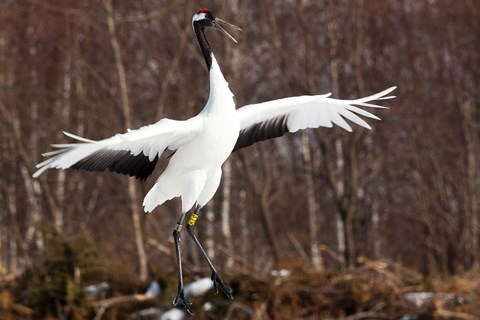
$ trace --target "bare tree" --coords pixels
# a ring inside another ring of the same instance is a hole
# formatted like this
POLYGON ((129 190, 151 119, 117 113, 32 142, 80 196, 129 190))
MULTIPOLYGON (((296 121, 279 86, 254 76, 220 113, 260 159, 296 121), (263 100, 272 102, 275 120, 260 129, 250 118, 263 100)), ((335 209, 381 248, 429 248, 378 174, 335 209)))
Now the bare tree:
MULTIPOLYGON (((128 87, 124 65, 122 59, 122 54, 120 44, 116 34, 114 15, 111 0, 104 0, 104 6, 107 13, 108 28, 110 36, 110 39, 114 53, 118 77, 118 82, 120 90, 122 112, 124 119, 124 124, 127 129, 132 127, 131 107, 129 98, 128 87)), ((147 272, 147 257, 145 251, 143 240, 143 234, 141 222, 141 210, 138 197, 136 182, 134 178, 128 178, 128 192, 130 203, 130 207, 132 215, 135 238, 139 260, 139 278, 142 280, 146 280, 148 275, 147 272)))

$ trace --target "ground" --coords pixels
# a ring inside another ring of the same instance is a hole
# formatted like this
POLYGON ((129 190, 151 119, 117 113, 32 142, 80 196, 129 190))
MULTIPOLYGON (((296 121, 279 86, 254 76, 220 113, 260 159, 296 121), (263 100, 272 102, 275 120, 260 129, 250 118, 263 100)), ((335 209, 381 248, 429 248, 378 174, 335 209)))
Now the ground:
MULTIPOLYGON (((336 272, 318 272, 305 267, 278 268, 262 278, 247 274, 224 274, 234 291, 235 300, 228 300, 220 293, 215 295, 212 290, 202 295, 190 298, 195 316, 190 319, 397 319, 401 320, 452 319, 480 319, 480 270, 454 276, 425 276, 396 264, 383 261, 371 261, 363 259, 359 266, 348 271, 336 272)), ((94 300, 88 297, 81 291, 72 289, 74 284, 67 281, 63 299, 55 296, 56 306, 48 309, 49 299, 39 302, 33 299, 36 288, 31 287, 41 282, 29 282, 24 279, 36 279, 31 270, 29 275, 25 274, 3 281, 0 297, 0 318, 5 320, 22 319, 113 319, 158 319, 159 315, 171 309, 171 301, 176 291, 176 274, 158 275, 161 292, 156 298, 145 294, 149 284, 104 273, 101 279, 110 283, 110 288, 94 300)), ((187 275, 187 283, 195 281, 193 275, 187 275)))

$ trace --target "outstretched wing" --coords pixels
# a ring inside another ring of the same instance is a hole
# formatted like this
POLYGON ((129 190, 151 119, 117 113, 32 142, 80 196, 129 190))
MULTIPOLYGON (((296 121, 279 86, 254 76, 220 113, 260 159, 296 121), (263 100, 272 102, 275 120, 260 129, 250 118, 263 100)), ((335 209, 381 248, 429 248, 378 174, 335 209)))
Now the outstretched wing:
POLYGON ((185 121, 177 121, 169 119, 163 119, 154 124, 98 141, 89 140, 69 133, 63 132, 66 136, 80 141, 80 143, 52 145, 56 150, 42 155, 50 158, 36 166, 38 170, 32 175, 36 178, 46 170, 51 168, 62 169, 80 169, 92 171, 101 171, 108 170, 138 178, 143 181, 152 173, 159 158, 165 149, 175 150, 179 147, 193 138, 202 130, 203 124, 200 118, 195 117, 185 121))
POLYGON ((397 87, 392 87, 383 91, 373 95, 355 100, 342 100, 329 98, 330 94, 313 96, 303 96, 286 98, 255 104, 247 105, 236 110, 240 119, 241 129, 234 151, 251 145, 257 142, 281 136, 288 132, 295 132, 301 129, 324 127, 331 127, 335 124, 350 132, 353 130, 345 119, 364 127, 370 129, 369 124, 357 115, 379 120, 377 116, 358 107, 383 108, 382 106, 370 103, 379 100, 391 99, 395 96, 386 96, 397 87))

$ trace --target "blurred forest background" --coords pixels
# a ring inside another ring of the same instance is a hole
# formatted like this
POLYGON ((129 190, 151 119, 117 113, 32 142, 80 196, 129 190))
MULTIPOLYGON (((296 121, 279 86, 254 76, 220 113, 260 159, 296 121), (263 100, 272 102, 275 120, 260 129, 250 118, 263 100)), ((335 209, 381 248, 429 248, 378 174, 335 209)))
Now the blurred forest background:
MULTIPOLYGON (((165 118, 185 119, 199 113, 208 97, 208 76, 191 25, 192 14, 204 6, 213 9, 219 17, 244 28, 236 45, 215 31, 206 34, 239 106, 294 95, 332 93, 333 97, 346 99, 365 96, 397 84, 396 99, 384 102, 390 109, 375 112, 383 121, 372 123, 373 131, 357 128, 350 134, 338 128, 310 130, 255 145, 233 154, 223 168, 223 183, 197 224, 198 233, 218 268, 228 275, 242 274, 267 275, 272 269, 300 267, 318 272, 351 270, 365 261, 383 260, 426 276, 463 274, 477 268, 480 261, 480 94, 480 4, 474 0, 396 0, 182 1, 146 0, 137 1, 5 0, 0 2, 0 167, 0 276, 18 275, 43 266, 48 271, 48 262, 54 260, 58 248, 71 257, 72 281, 86 285, 96 272, 104 274, 116 272, 126 278, 146 281, 159 274, 175 274, 172 229, 180 211, 179 201, 171 201, 148 215, 142 214, 141 201, 167 161, 144 183, 117 174, 70 171, 51 171, 36 180, 30 177, 51 143, 69 142, 62 130, 97 140, 165 118)), ((184 236, 184 261, 188 274, 210 274, 190 241, 184 236)))

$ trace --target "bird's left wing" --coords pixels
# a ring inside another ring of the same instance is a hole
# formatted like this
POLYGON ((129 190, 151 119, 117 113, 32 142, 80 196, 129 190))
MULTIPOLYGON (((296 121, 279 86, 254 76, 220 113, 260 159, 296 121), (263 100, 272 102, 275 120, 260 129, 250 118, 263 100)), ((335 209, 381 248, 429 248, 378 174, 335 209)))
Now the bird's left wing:
POLYGON ((168 119, 163 119, 152 125, 142 127, 136 130, 131 130, 123 134, 119 134, 103 140, 95 141, 64 132, 67 136, 81 142, 69 144, 56 144, 51 146, 59 149, 42 155, 50 158, 36 166, 38 170, 32 176, 36 178, 49 168, 64 169, 80 169, 92 171, 101 171, 108 170, 132 176, 144 181, 152 172, 159 158, 165 149, 175 150, 183 144, 195 137, 203 129, 203 121, 198 116, 185 121, 179 121, 168 119))
POLYGON ((279 137, 288 132, 295 132, 301 129, 324 127, 331 127, 335 124, 344 129, 350 132, 352 129, 345 119, 349 120, 365 128, 371 129, 368 123, 357 115, 379 120, 377 116, 358 107, 383 108, 382 106, 371 103, 377 100, 382 100, 394 98, 394 96, 387 96, 397 87, 392 87, 379 93, 366 97, 354 100, 344 100, 329 98, 330 94, 323 95, 290 97, 256 104, 246 105, 236 110, 241 124, 241 130, 234 151, 251 145, 256 142, 279 137))

